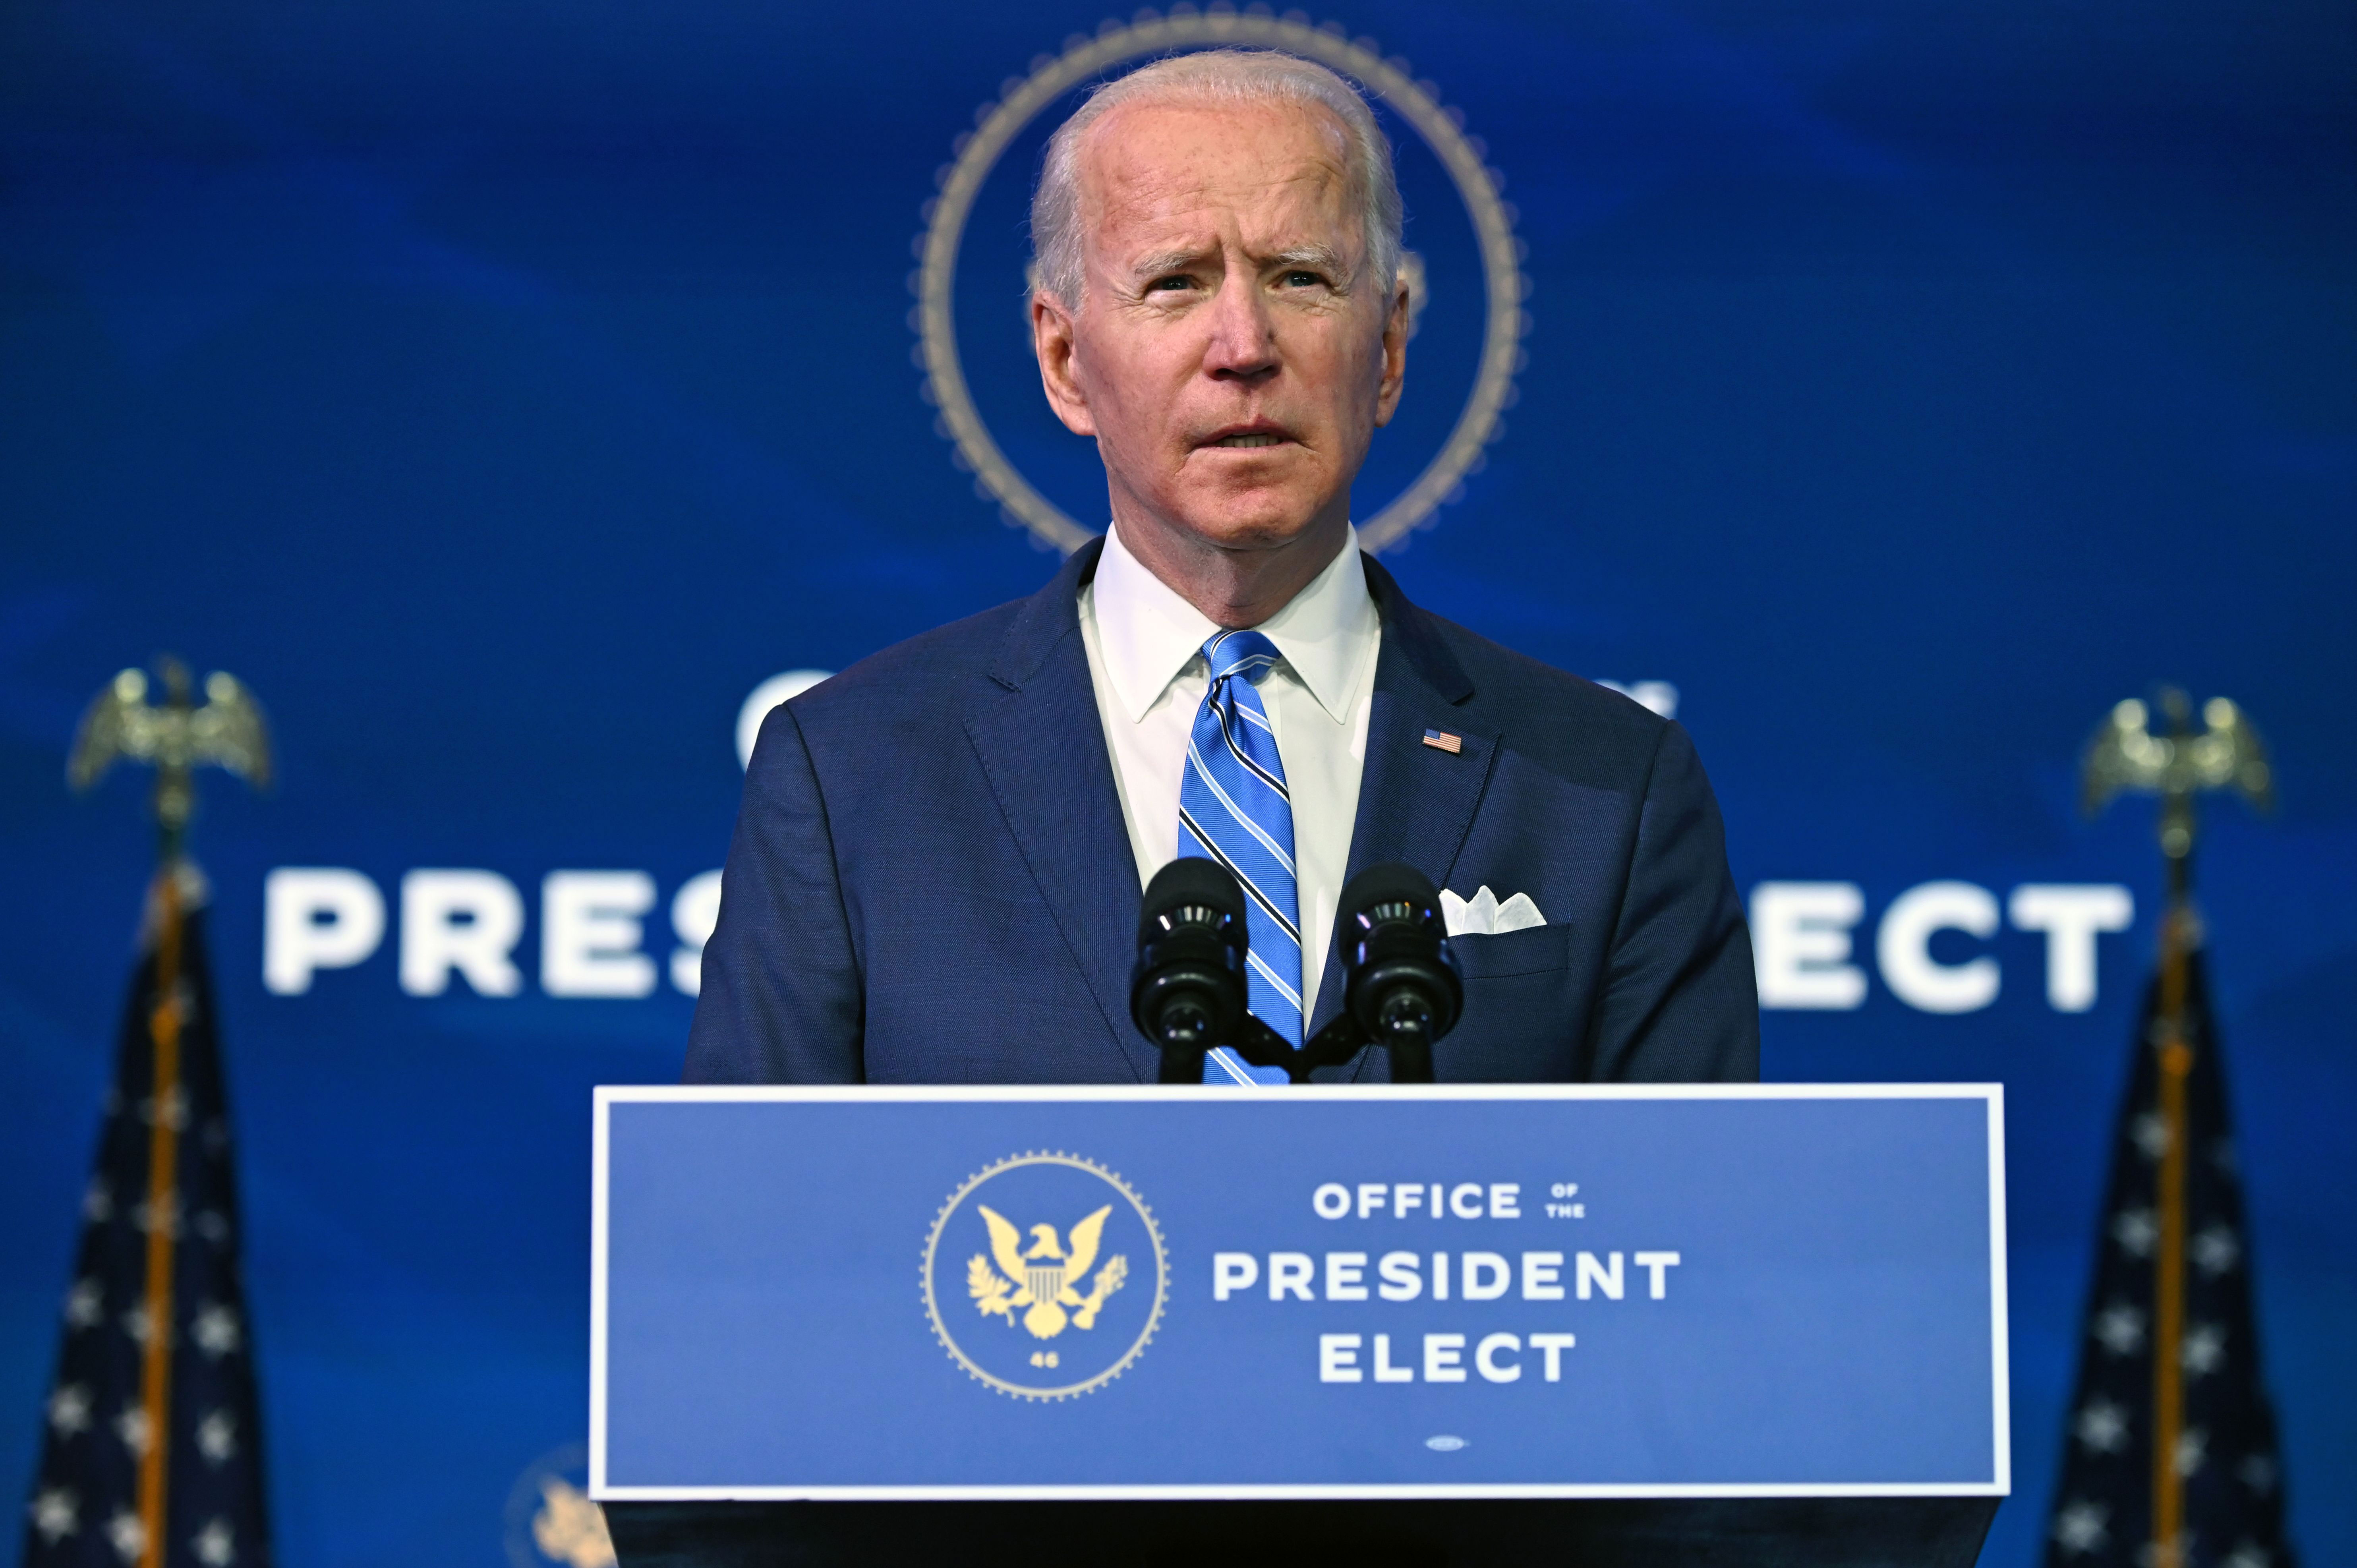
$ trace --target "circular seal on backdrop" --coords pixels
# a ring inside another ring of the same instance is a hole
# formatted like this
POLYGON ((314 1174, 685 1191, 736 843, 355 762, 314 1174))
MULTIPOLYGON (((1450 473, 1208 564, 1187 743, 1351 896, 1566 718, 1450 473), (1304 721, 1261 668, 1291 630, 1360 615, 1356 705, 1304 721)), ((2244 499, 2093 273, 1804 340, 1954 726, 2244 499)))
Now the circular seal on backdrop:
MULTIPOLYGON (((999 503, 1004 519, 1066 553, 1095 536, 1040 494, 1001 452, 976 409, 960 363, 953 317, 954 273, 963 231, 981 187, 1009 143, 1044 109, 1074 87, 1108 70, 1142 58, 1204 47, 1274 48, 1313 59, 1358 81, 1416 130, 1447 169, 1467 208, 1480 252, 1486 300, 1484 340, 1469 400, 1438 453, 1405 490, 1358 527, 1362 547, 1379 552, 1431 521, 1437 508, 1460 497, 1464 477, 1479 468, 1485 446, 1503 431, 1500 414, 1512 400, 1529 319, 1521 308, 1529 283, 1521 273, 1512 210, 1498 193, 1503 177, 1485 166, 1483 149, 1460 128, 1461 114, 1441 105, 1437 85, 1413 78, 1406 60, 1383 58, 1372 38, 1351 38, 1337 22, 1314 27, 1301 12, 1273 17, 1258 5, 1242 14, 1222 4, 1202 12, 1180 4, 1165 16, 1143 9, 1130 24, 1106 21, 1094 38, 1073 36, 1058 57, 1038 56, 1028 76, 1003 82, 1000 99, 976 110, 976 129, 957 138, 954 160, 937 174, 940 195, 925 204, 920 268, 912 276, 925 396, 940 409, 935 429, 954 444, 961 465, 974 471, 978 493, 999 503)), ((1421 285, 1410 268, 1412 294, 1421 285)))
POLYGON ((504 1510, 504 1541, 511 1568, 617 1568, 617 1558, 601 1509, 587 1497, 587 1444, 573 1443, 542 1455, 524 1468, 511 1487, 504 1510))
POLYGON ((1057 1401, 1092 1391, 1120 1376, 1142 1354, 1157 1326, 1167 1300, 1168 1271, 1163 1240, 1147 1206, 1118 1175, 1088 1159, 1060 1152, 1029 1152, 997 1161, 967 1180, 946 1200, 927 1240, 921 1267, 922 1296, 934 1332, 951 1356, 974 1378, 1000 1392, 1025 1400, 1057 1401))

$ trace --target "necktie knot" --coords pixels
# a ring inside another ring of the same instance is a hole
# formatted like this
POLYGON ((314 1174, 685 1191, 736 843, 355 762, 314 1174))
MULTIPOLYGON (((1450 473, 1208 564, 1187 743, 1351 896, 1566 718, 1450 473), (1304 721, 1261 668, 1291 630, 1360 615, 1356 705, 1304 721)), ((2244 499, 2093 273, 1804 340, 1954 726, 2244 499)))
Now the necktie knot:
POLYGON ((1214 687, 1232 675, 1241 674, 1254 684, 1283 657, 1269 638, 1254 630, 1224 630, 1209 639, 1201 649, 1210 669, 1210 679, 1214 687))

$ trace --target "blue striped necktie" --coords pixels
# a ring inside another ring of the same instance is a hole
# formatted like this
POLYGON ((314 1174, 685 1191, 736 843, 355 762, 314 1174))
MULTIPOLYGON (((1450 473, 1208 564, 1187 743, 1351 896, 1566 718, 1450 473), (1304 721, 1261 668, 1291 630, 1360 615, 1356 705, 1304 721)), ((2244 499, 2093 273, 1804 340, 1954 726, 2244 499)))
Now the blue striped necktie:
MULTIPOLYGON (((1302 1040, 1302 967, 1292 810, 1278 746, 1254 683, 1281 659, 1274 644, 1259 632, 1229 630, 1214 635, 1203 646, 1211 683, 1193 724, 1179 801, 1178 855, 1213 858, 1235 874, 1246 895, 1249 943, 1249 1001, 1252 1013, 1297 1047, 1302 1040)), ((1222 1047, 1206 1058, 1207 1083, 1285 1083, 1288 1076, 1280 1069, 1254 1069, 1222 1047)))

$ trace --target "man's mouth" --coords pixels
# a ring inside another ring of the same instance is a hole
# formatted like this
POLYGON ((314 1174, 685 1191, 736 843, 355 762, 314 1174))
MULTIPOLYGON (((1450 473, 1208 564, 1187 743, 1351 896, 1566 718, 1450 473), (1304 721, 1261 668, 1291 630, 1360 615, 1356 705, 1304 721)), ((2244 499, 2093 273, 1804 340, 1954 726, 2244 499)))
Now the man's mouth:
POLYGON ((1203 443, 1206 446, 1233 449, 1256 449, 1288 444, 1292 438, 1283 428, 1271 423, 1256 422, 1252 424, 1230 428, 1214 435, 1203 443))

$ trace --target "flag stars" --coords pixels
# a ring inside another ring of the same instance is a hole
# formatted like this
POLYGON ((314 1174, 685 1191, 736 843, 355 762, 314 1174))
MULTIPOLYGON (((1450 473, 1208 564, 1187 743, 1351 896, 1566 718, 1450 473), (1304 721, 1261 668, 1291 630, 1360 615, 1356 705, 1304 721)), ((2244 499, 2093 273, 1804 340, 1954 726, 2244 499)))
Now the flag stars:
POLYGON ((148 1412, 140 1405, 126 1405, 113 1423, 113 1430, 125 1447, 135 1456, 145 1456, 154 1436, 148 1412))
POLYGON ((2190 1255, 2195 1264, 2207 1277, 2215 1278, 2233 1269, 2240 1261, 2239 1242, 2234 1231, 2224 1224, 2217 1224, 2205 1229, 2192 1240, 2190 1255))
POLYGON ((207 1414, 199 1424, 195 1434, 198 1447, 203 1457, 216 1467, 236 1455, 237 1450, 236 1423, 233 1415, 228 1409, 215 1409, 207 1414))
POLYGON ((217 1518, 208 1522, 190 1541, 193 1554, 208 1568, 226 1568, 235 1561, 234 1540, 232 1530, 225 1519, 217 1518))
POLYGON ((49 1425, 59 1440, 70 1439, 89 1430, 91 1424, 91 1398, 86 1386, 76 1383, 60 1385, 52 1393, 48 1402, 47 1418, 49 1425))
POLYGON ((67 1295, 63 1316, 70 1331, 79 1332, 97 1327, 104 1319, 103 1290, 101 1283, 96 1278, 85 1278, 76 1282, 67 1295))
POLYGON ((2153 1212, 2147 1208, 2133 1208, 2121 1210, 2111 1225, 2111 1234, 2117 1246, 2132 1256, 2141 1258, 2150 1256, 2158 1238, 2158 1227, 2153 1212))
POLYGON ((2185 1370, 2196 1377, 2205 1376, 2216 1370, 2223 1361, 2226 1335, 2222 1328, 2216 1325, 2197 1324, 2187 1333, 2180 1345, 2180 1361, 2185 1370))
POLYGON ((124 1314, 120 1321, 124 1332, 144 1350, 156 1328, 145 1305, 142 1304, 132 1307, 124 1314))
POLYGON ((145 1199, 135 1208, 132 1218, 135 1228, 144 1234, 160 1227, 164 1234, 176 1239, 180 1235, 182 1217, 180 1204, 177 1195, 167 1195, 159 1211, 145 1199))
POLYGON ((144 1552, 146 1544, 146 1530, 138 1515, 127 1509, 120 1509, 108 1520, 105 1529, 108 1541, 124 1563, 130 1563, 136 1562, 144 1552))
POLYGON ((66 1537, 80 1533, 80 1498, 71 1489, 50 1487, 37 1493, 29 1510, 33 1529, 51 1548, 66 1537))
POLYGON ((2212 1047, 2203 1000, 2190 994, 2181 1009, 2145 1005, 2143 1030, 2159 1058, 2138 1055, 2132 1089, 2117 1112, 2111 1194, 2093 1233, 2096 1282, 2084 1308, 2085 1337, 2078 1344, 2080 1391, 2064 1411, 2061 1477, 2051 1498, 2043 1550, 2050 1568, 2288 1568, 2267 1393, 2258 1372, 2258 1343, 2246 1288, 2253 1269, 2234 1148, 2224 1131, 2226 1109, 2199 1085, 2179 1084, 2167 1103, 2157 1093, 2156 1076, 2182 1072, 2212 1047))
POLYGON ((82 1185, 65 1188, 81 1227, 81 1261, 57 1283, 59 1369, 40 1395, 41 1467, 19 1494, 26 1563, 91 1568, 242 1568, 268 1555, 268 1537, 247 1470, 258 1462, 259 1434, 236 1252, 239 1234, 231 1166, 235 1140, 217 1088, 216 1044, 209 1028, 186 1029, 204 1014, 202 950, 188 948, 177 987, 158 988, 152 957, 135 979, 124 1025, 131 1041, 116 1085, 106 1090, 100 1144, 82 1185), (174 1025, 180 1026, 178 1074, 144 1069, 145 1045, 169 1046, 174 1025), (146 1024, 162 1032, 138 1038, 146 1024))
POLYGON ((2093 1399, 2078 1412, 2073 1429, 2078 1441, 2092 1453, 2107 1454, 2119 1452, 2126 1446, 2128 1434, 2126 1412, 2122 1406, 2098 1396, 2093 1399))
POLYGON ((140 1121, 153 1126, 160 1118, 164 1124, 176 1131, 185 1130, 189 1117, 188 1101, 185 1090, 176 1087, 162 1097, 160 1103, 154 1098, 142 1101, 139 1106, 140 1121))
POLYGON ((225 1355, 236 1352, 242 1346, 242 1329, 236 1314, 224 1305, 208 1304, 196 1316, 191 1329, 193 1340, 209 1359, 217 1359, 225 1355))
POLYGON ((2053 1528, 2053 1538, 2063 1552, 2072 1555, 2092 1553, 2101 1551, 2107 1542, 2109 1510, 2102 1505, 2086 1500, 2072 1500, 2058 1512, 2053 1528))
POLYGON ((2145 1339, 2145 1314, 2126 1303, 2115 1302, 2095 1316, 2091 1326, 2092 1334, 2109 1354, 2117 1357, 2131 1355, 2141 1349, 2145 1339))

